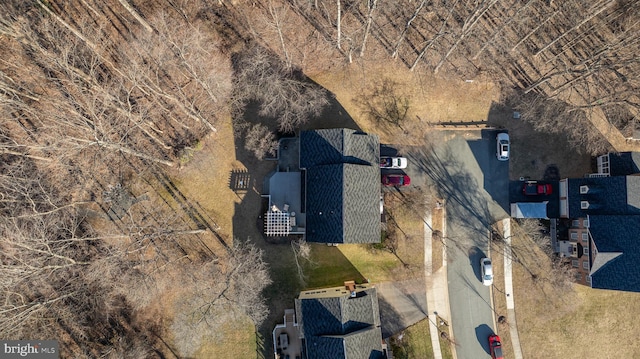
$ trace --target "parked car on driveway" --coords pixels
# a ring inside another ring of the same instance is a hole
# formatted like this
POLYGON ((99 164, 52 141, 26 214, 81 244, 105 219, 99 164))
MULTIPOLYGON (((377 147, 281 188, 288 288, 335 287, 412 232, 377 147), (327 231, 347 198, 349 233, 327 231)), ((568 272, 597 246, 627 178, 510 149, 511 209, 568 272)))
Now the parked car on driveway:
POLYGON ((493 334, 488 337, 489 342, 491 357, 494 359, 503 359, 504 357, 502 351, 501 340, 499 336, 495 334, 493 334))
POLYGON ((382 184, 385 186, 406 186, 410 185, 410 178, 408 175, 400 174, 384 174, 386 175, 382 175, 382 184))
POLYGON ((482 258, 480 262, 481 267, 482 281, 483 285, 488 286, 492 285, 493 279, 493 273, 491 259, 489 258, 482 258))
POLYGON ((506 133, 498 133, 496 138, 497 144, 497 151, 496 155, 498 160, 503 161, 508 161, 510 154, 510 144, 509 135, 506 133))
POLYGON ((552 194, 552 185, 550 184, 546 184, 534 182, 526 182, 523 186, 523 194, 526 195, 548 195, 552 194))
POLYGON ((383 168, 396 168, 403 169, 407 167, 407 159, 403 157, 380 157, 380 167, 383 168))

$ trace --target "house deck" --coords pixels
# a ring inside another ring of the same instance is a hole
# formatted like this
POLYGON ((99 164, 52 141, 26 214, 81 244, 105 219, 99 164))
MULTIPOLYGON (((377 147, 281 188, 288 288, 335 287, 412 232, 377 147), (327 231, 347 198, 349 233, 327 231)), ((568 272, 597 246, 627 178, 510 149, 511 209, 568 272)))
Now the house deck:
POLYGON ((274 328, 273 335, 273 343, 275 350, 275 359, 302 359, 302 342, 298 325, 295 321, 295 311, 292 309, 286 309, 284 316, 284 324, 279 324, 274 328))

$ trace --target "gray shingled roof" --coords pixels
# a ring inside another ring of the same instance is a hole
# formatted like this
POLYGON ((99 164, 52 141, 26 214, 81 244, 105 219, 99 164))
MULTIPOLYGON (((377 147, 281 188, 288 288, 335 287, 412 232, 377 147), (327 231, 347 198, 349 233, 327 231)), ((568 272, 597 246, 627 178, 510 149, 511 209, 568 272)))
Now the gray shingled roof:
POLYGON ((610 153, 609 156, 610 176, 622 176, 640 173, 640 152, 622 152, 618 154, 614 153, 610 153))
POLYGON ((588 215, 619 215, 628 214, 633 215, 640 214, 640 176, 614 176, 610 177, 590 178, 582 178, 568 179, 569 218, 584 218, 588 215), (580 186, 587 185, 589 188, 589 193, 585 194, 580 194, 580 186), (591 206, 589 209, 581 209, 581 201, 588 201, 591 206))
POLYGON ((300 167, 306 169, 306 240, 311 242, 334 243, 375 243, 380 241, 379 218, 380 173, 379 164, 379 140, 377 136, 346 129, 302 131, 300 139, 300 167))
POLYGON ((365 164, 373 164, 379 167, 379 139, 377 135, 369 134, 363 132, 350 129, 320 129, 316 130, 303 131, 300 136, 300 168, 308 168, 319 165, 344 163, 365 164))
POLYGON ((307 348, 315 348, 316 350, 310 349, 307 353, 307 359, 336 359, 340 358, 351 359, 384 359, 382 348, 382 334, 380 328, 373 327, 369 327, 359 331, 339 336, 313 337, 307 342, 307 348))
POLYGON ((596 288, 640 292, 640 215, 620 215, 616 216, 589 216, 589 230, 597 251, 595 258, 591 258, 591 287, 596 288))
POLYGON ((297 319, 301 326, 301 331, 304 335, 307 359, 335 359, 339 358, 354 359, 373 359, 382 358, 382 334, 380 328, 380 320, 376 288, 368 288, 358 292, 356 298, 351 298, 349 294, 343 294, 340 290, 337 297, 329 297, 296 299, 295 303, 297 319))

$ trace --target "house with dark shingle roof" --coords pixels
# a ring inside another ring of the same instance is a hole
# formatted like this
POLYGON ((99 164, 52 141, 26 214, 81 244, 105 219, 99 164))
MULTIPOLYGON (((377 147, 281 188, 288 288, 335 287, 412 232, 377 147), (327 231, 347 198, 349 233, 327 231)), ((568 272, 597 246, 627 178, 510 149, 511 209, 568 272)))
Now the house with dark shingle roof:
POLYGON ((376 288, 369 284, 357 285, 353 281, 345 282, 346 286, 303 291, 295 301, 295 314, 302 350, 302 358, 311 359, 379 359, 386 358, 386 348, 383 344, 377 295, 376 288))
POLYGON ((589 216, 590 250, 590 279, 592 288, 607 289, 640 292, 640 216, 636 215, 629 216, 617 215, 612 216, 600 215, 589 216))
POLYGON ((602 156, 598 157, 598 173, 592 174, 584 178, 571 178, 560 180, 559 187, 560 218, 552 222, 552 240, 559 238, 556 250, 561 256, 569 258, 577 273, 577 282, 596 288, 640 292, 640 176, 638 168, 640 157, 637 153, 621 153, 602 156), (563 233, 562 238, 557 233, 563 233))
POLYGON ((263 186, 269 190, 262 196, 269 199, 269 209, 264 215, 265 235, 284 236, 291 234, 303 234, 308 242, 333 243, 380 243, 380 237, 380 145, 378 136, 350 129, 341 129, 304 130, 296 142, 296 157, 294 162, 288 155, 289 162, 285 165, 279 162, 278 171, 270 175, 268 185, 263 186))
POLYGON ((380 145, 378 136, 349 129, 323 129, 302 132, 300 136, 300 168, 304 175, 306 187, 306 240, 310 242, 335 243, 376 243, 380 241, 380 216, 379 209, 380 187, 380 170, 379 165, 380 145))

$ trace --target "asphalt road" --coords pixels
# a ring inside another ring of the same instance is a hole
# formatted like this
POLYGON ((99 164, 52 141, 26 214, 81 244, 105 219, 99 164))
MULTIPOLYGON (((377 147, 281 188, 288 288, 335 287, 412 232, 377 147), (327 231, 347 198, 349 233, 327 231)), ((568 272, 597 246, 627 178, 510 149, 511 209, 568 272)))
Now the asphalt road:
POLYGON ((412 178, 412 184, 427 183, 435 184, 446 201, 448 253, 449 260, 448 269, 449 293, 454 337, 457 344, 456 349, 458 359, 469 359, 490 358, 487 337, 493 332, 493 315, 488 287, 481 285, 479 264, 480 259, 489 253, 489 234, 491 224, 508 216, 509 196, 508 163, 496 160, 496 131, 491 130, 465 132, 461 131, 441 132, 426 141, 434 145, 411 149, 406 155, 409 159, 409 165, 406 171, 412 178))

